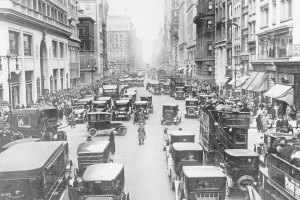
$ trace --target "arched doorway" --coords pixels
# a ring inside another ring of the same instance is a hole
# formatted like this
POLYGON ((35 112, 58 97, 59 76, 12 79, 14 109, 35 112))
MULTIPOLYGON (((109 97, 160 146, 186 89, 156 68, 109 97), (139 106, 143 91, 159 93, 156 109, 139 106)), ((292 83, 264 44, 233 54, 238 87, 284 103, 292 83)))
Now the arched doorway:
POLYGON ((45 41, 45 39, 44 38, 41 42, 40 47, 40 69, 41 85, 41 89, 42 95, 45 95, 46 90, 48 83, 47 85, 46 79, 48 76, 48 62, 47 53, 47 49, 45 41))

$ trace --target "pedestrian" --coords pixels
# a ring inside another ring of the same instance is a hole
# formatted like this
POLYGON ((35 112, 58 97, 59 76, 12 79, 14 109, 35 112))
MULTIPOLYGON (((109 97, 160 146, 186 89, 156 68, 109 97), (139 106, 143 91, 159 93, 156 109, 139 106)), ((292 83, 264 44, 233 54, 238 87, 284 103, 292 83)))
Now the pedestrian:
POLYGON ((90 134, 89 136, 88 134, 86 142, 87 141, 92 141, 92 138, 90 134))
POLYGON ((286 113, 287 119, 289 122, 291 119, 292 110, 290 106, 288 105, 286 109, 286 113))
POLYGON ((261 116, 259 113, 256 119, 256 124, 258 132, 258 133, 262 131, 262 125, 261 116))
POLYGON ((71 122, 71 128, 76 128, 75 114, 74 111, 71 113, 71 119, 70 124, 71 122))
POLYGON ((114 137, 115 131, 114 130, 110 132, 109 141, 110 142, 109 146, 109 150, 113 156, 115 152, 115 138, 114 137))
POLYGON ((281 132, 283 126, 283 122, 281 114, 280 116, 279 114, 278 119, 276 122, 276 132, 281 132))
POLYGON ((144 126, 140 126, 138 130, 138 133, 139 145, 143 145, 144 143, 145 137, 146 139, 146 134, 145 127, 144 126))
POLYGON ((263 114, 261 118, 262 129, 262 133, 263 132, 267 131, 268 125, 268 120, 266 116, 266 114, 263 114))
POLYGON ((297 129, 300 123, 300 111, 297 111, 296 118, 296 127, 297 129))

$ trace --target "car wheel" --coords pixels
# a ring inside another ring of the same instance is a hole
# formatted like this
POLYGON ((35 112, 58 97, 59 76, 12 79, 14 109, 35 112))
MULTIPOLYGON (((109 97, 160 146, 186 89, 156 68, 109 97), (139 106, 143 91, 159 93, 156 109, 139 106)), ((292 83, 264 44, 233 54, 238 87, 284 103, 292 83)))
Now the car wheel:
POLYGON ((245 175, 241 177, 237 180, 237 186, 239 189, 240 190, 244 192, 247 191, 247 187, 244 185, 253 185, 253 184, 255 181, 253 177, 249 175, 245 175))
POLYGON ((164 121, 167 121, 165 122, 170 123, 173 119, 172 115, 170 114, 165 114, 164 117, 164 121))
POLYGON ((117 131, 119 135, 123 136, 124 135, 127 133, 127 129, 125 127, 121 126, 117 131))
POLYGON ((88 129, 90 130, 88 131, 91 136, 95 136, 97 132, 98 131, 94 128, 90 128, 92 129, 88 129))

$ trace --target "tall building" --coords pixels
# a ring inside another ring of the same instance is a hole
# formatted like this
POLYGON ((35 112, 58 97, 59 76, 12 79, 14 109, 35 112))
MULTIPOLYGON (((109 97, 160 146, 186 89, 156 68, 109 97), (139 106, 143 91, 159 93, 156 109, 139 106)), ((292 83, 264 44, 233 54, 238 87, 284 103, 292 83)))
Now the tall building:
POLYGON ((215 0, 198 0, 197 14, 194 18, 194 22, 196 25, 196 33, 197 37, 196 44, 196 50, 195 59, 197 66, 195 71, 196 75, 200 80, 213 83, 215 82, 215 58, 214 53, 215 53, 214 49, 215 29, 215 0))
POLYGON ((193 19, 197 14, 197 0, 187 0, 187 10, 186 8, 187 24, 187 61, 189 69, 188 69, 191 76, 194 76, 195 74, 196 62, 195 64, 196 45, 196 24, 193 23, 193 19))
MULTIPOLYGON (((186 4, 186 0, 180 0, 179 7, 179 23, 178 34, 178 38, 179 58, 178 56, 179 63, 179 67, 184 69, 186 68, 187 62, 187 48, 186 50, 187 42, 187 17, 186 12, 187 8, 186 4)), ((187 70, 183 70, 185 71, 187 70)))
POLYGON ((95 63, 90 64, 81 57, 80 64, 81 75, 89 76, 85 72, 88 70, 92 70, 89 79, 87 76, 86 80, 90 80, 93 73, 96 81, 103 77, 104 70, 107 63, 106 56, 106 35, 107 13, 109 8, 106 0, 78 0, 79 9, 83 14, 88 16, 92 18, 95 22, 95 28, 94 26, 95 35, 94 33, 95 38, 93 46, 95 53, 95 63))
POLYGON ((143 64, 144 66, 143 61, 144 63, 143 58, 143 44, 142 40, 141 40, 137 38, 136 37, 135 44, 135 52, 134 56, 135 62, 135 67, 138 71, 139 70, 143 69, 143 64))
POLYGON ((174 67, 174 59, 172 59, 172 51, 171 40, 170 29, 172 17, 172 4, 171 0, 164 0, 164 33, 163 40, 165 47, 165 53, 166 59, 165 57, 166 62, 164 68, 165 70, 170 71, 171 71, 172 67, 174 67))
MULTIPOLYGON (((8 0, 2 0, 0 6, 0 31, 1 39, 0 55, 5 56, 8 52, 12 56, 8 59, 3 57, 1 60, 1 69, 4 73, 0 73, 0 78, 2 81, 0 84, 0 101, 9 101, 9 91, 8 73, 10 70, 12 97, 12 106, 31 104, 32 101, 36 101, 39 96, 69 87, 70 75, 70 60, 68 57, 68 46, 72 46, 70 37, 72 34, 71 29, 73 23, 67 18, 73 14, 67 13, 71 10, 67 7, 76 5, 65 0, 61 1, 34 0, 32 1, 8 0)), ((71 59, 72 63, 77 63, 76 60, 71 59)), ((72 11, 76 12, 76 7, 72 11)))
MULTIPOLYGON (((69 63, 70 75, 69 73, 70 79, 70 87, 77 87, 79 83, 80 75, 80 58, 79 54, 80 50, 80 43, 78 31, 78 23, 79 25, 78 16, 78 12, 77 1, 75 0, 69 0, 68 3, 68 19, 71 30, 71 35, 68 42, 69 63)), ((57 76, 54 76, 54 82, 57 78, 57 76)), ((67 81, 67 88, 69 87, 67 81)), ((61 84, 63 81, 62 79, 61 84)))
POLYGON ((216 0, 215 3, 215 27, 216 25, 215 32, 215 42, 214 46, 215 56, 215 75, 216 83, 219 85, 225 85, 226 81, 227 81, 226 77, 227 55, 226 47, 227 35, 227 17, 226 19, 227 13, 227 0, 216 0))
POLYGON ((129 16, 123 15, 119 16, 108 16, 107 25, 108 52, 107 50, 109 64, 114 68, 120 70, 129 70, 134 67, 134 58, 133 60, 134 54, 133 48, 134 42, 134 35, 135 37, 133 25, 129 16))
POLYGON ((170 36, 171 52, 171 56, 172 62, 174 65, 172 70, 177 70, 178 68, 178 43, 179 37, 178 33, 179 27, 179 0, 171 0, 171 17, 170 32, 170 36))

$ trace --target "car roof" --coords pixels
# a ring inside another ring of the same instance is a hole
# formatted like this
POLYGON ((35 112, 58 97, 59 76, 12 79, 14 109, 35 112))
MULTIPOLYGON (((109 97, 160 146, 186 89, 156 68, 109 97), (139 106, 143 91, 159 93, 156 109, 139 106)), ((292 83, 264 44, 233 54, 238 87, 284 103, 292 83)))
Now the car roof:
POLYGON ((102 101, 98 100, 99 101, 93 101, 94 104, 101 104, 106 103, 106 101, 102 101))
POLYGON ((58 149, 63 146, 65 142, 59 141, 43 141, 39 142, 28 142, 20 144, 15 145, 1 153, 0 158, 1 165, 0 166, 0 173, 5 172, 29 171, 40 169, 46 165, 48 161, 51 156, 56 154, 58 149))
POLYGON ((105 97, 101 96, 103 97, 98 97, 99 102, 101 100, 110 100, 112 98, 110 97, 105 97))
POLYGON ((171 103, 166 103, 162 105, 165 107, 169 106, 172 107, 177 107, 178 105, 179 104, 171 103))
POLYGON ((147 101, 136 101, 135 104, 138 105, 143 105, 147 104, 147 101))
POLYGON ((150 95, 140 95, 141 98, 152 98, 152 96, 150 95))
POLYGON ((39 141, 42 139, 40 138, 25 138, 21 139, 15 140, 6 144, 1 148, 3 149, 7 149, 15 145, 29 142, 34 142, 39 141))
POLYGON ((123 104, 128 104, 129 103, 129 99, 123 99, 119 100, 116 100, 116 104, 122 105, 123 104))
POLYGON ((77 155, 89 153, 103 153, 108 146, 109 145, 109 141, 88 141, 80 143, 77 149, 77 155))
POLYGON ((184 86, 178 86, 175 88, 184 88, 184 86))
POLYGON ((111 113, 109 112, 90 112, 86 113, 89 115, 96 114, 100 114, 105 115, 103 114, 107 115, 111 115, 111 113))
POLYGON ((198 101, 198 99, 186 99, 186 102, 191 101, 198 101))
POLYGON ((116 85, 103 85, 103 89, 117 89, 118 86, 116 85))
POLYGON ((202 146, 196 143, 188 142, 175 142, 177 143, 173 143, 173 146, 174 150, 179 151, 201 151, 203 150, 202 146))
POLYGON ((189 131, 180 130, 182 131, 178 130, 175 130, 177 131, 172 131, 171 130, 170 135, 176 136, 180 136, 187 135, 185 136, 191 135, 191 136, 196 134, 189 131))
POLYGON ((98 163, 100 164, 95 164, 87 167, 82 177, 82 180, 86 182, 93 181, 111 181, 115 179, 120 173, 123 170, 124 166, 123 164, 115 163, 98 163))
POLYGON ((225 149, 225 151, 224 149, 225 153, 231 156, 236 157, 251 157, 258 156, 256 157, 260 156, 255 152, 247 149, 225 149))
POLYGON ((129 91, 128 91, 123 95, 132 95, 136 94, 136 92, 131 90, 129 91))
POLYGON ((182 170, 186 177, 187 176, 189 178, 203 178, 223 177, 224 177, 225 179, 226 175, 222 170, 222 169, 216 166, 183 166, 182 170))

